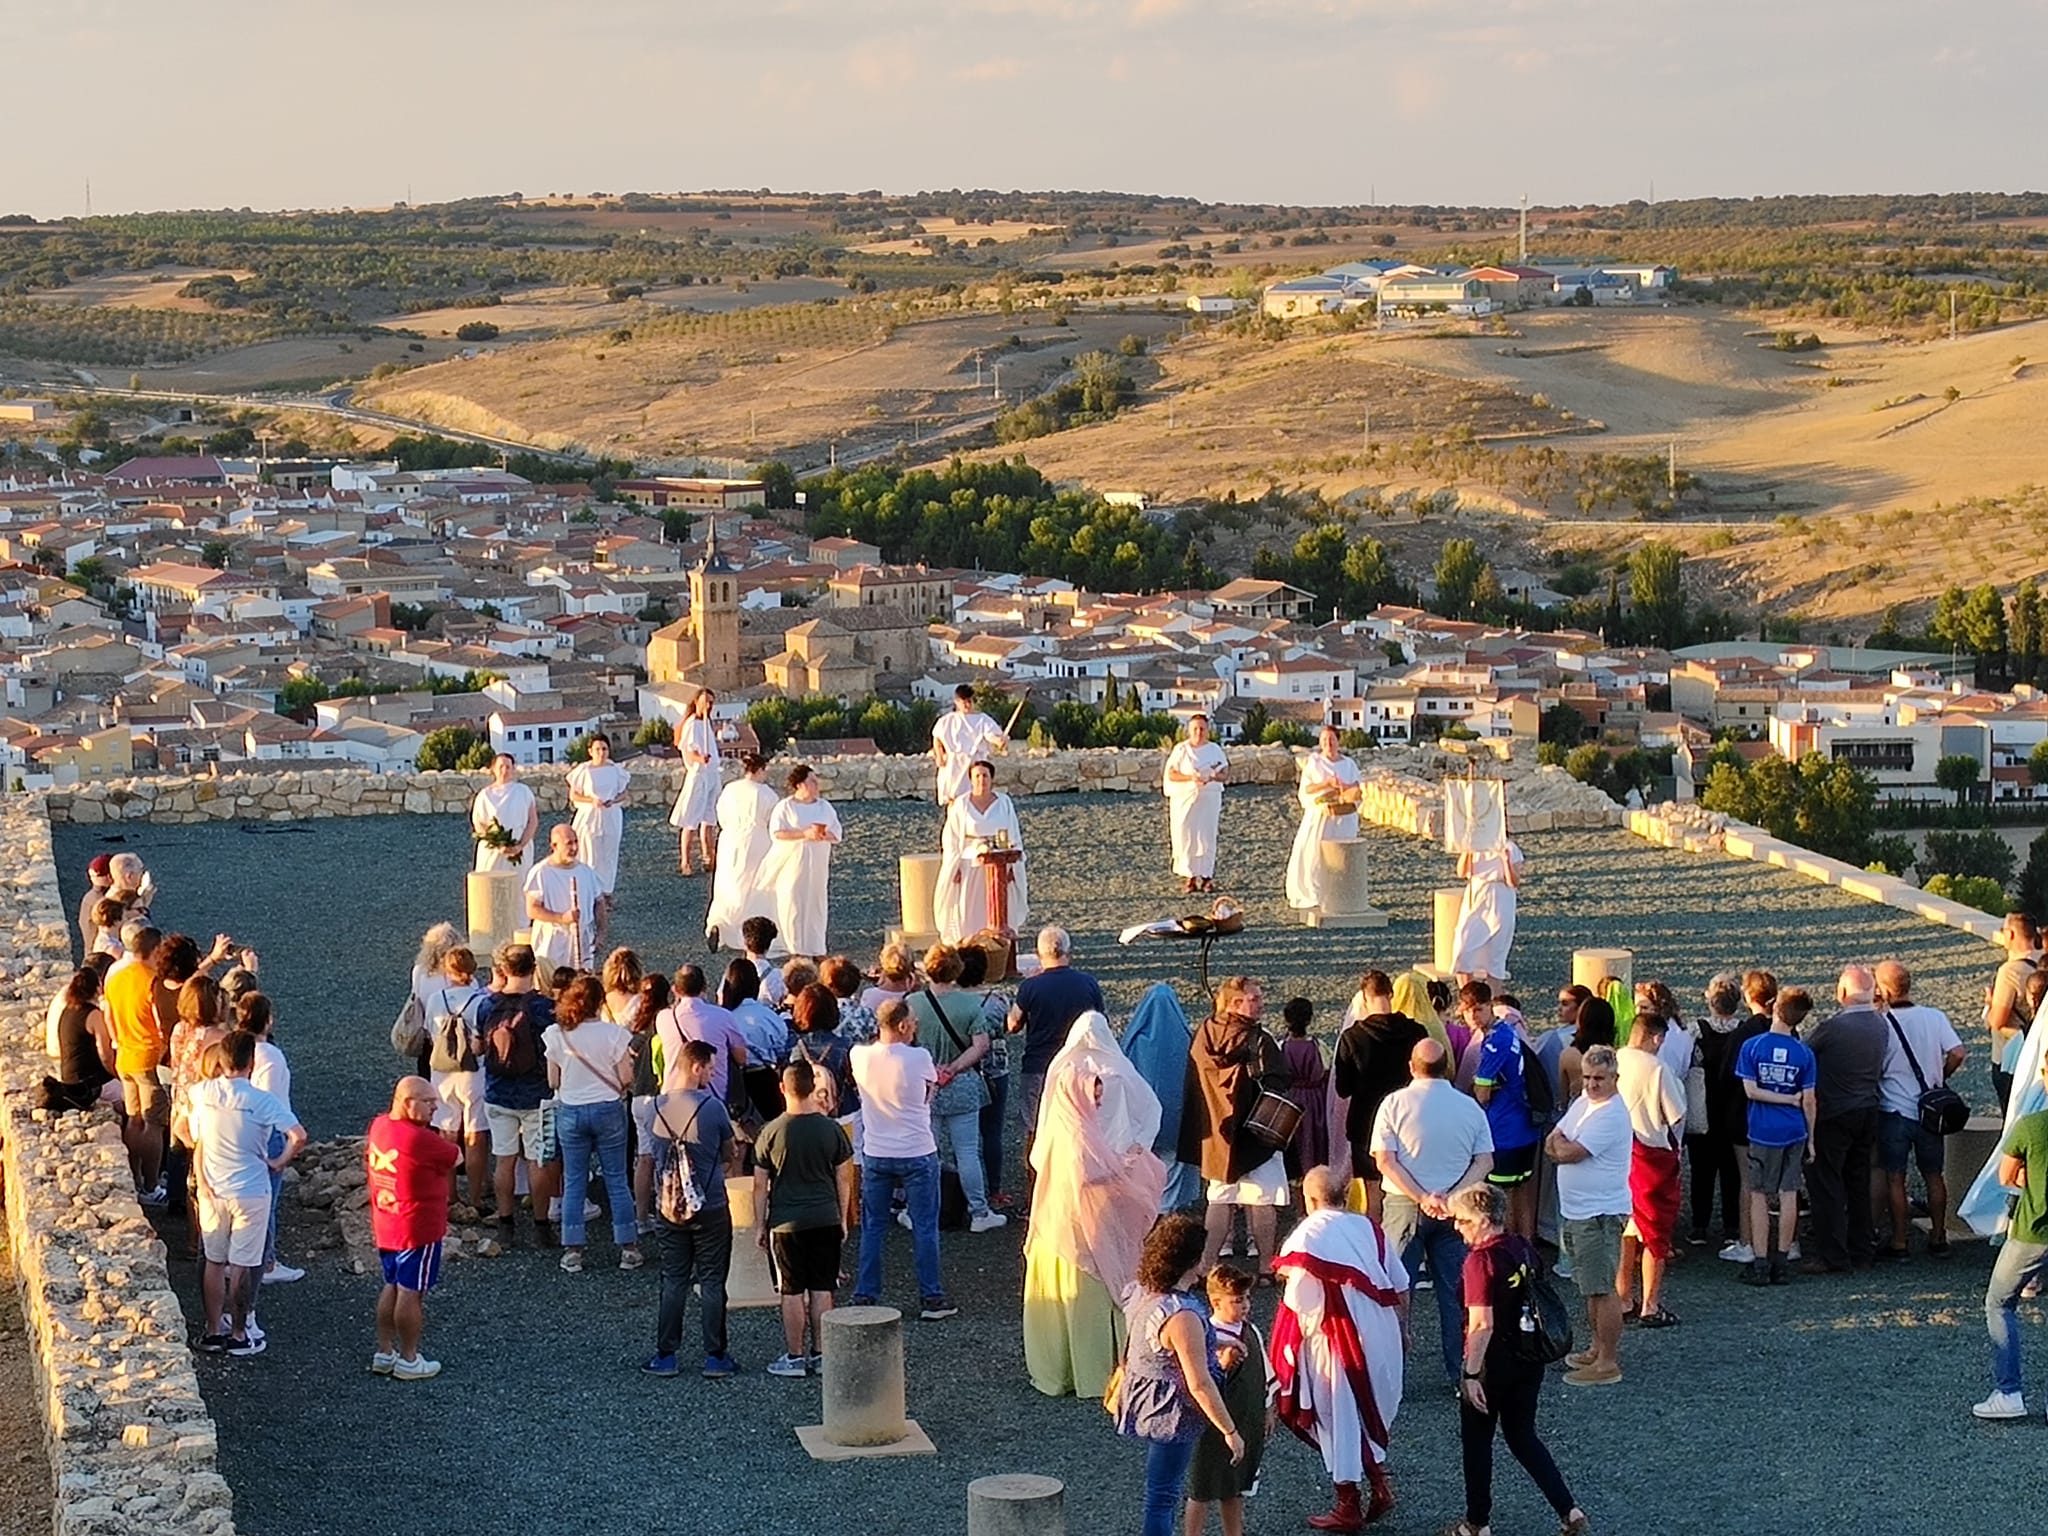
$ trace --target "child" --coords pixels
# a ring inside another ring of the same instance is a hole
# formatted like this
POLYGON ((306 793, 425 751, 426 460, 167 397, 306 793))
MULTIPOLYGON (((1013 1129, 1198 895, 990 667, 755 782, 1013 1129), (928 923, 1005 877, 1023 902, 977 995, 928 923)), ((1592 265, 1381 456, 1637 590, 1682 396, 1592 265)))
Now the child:
POLYGON ((1327 1106, 1329 1073, 1319 1044, 1307 1035, 1313 1016, 1313 1003, 1306 997, 1289 998, 1282 1011, 1287 1035, 1280 1051, 1290 1078, 1285 1095, 1302 1110, 1302 1120, 1284 1154, 1288 1178, 1298 1181, 1306 1170, 1327 1162, 1329 1149, 1327 1106))
POLYGON ((1797 1227, 1797 1191, 1811 1145, 1815 1114, 1816 1059, 1810 1048, 1797 1038, 1797 1028, 1811 1010, 1809 993, 1794 986, 1778 993, 1770 1030, 1743 1043, 1734 1071, 1746 1094, 1751 1223, 1758 1250, 1744 1278, 1750 1285, 1785 1284, 1789 1281, 1788 1258, 1797 1227), (1775 1230, 1769 1220, 1768 1201, 1776 1194, 1780 1205, 1775 1230))
POLYGON ((760 986, 759 997, 772 1009, 781 1010, 785 1005, 787 994, 779 968, 769 961, 768 952, 775 944, 779 936, 779 929, 772 919, 759 915, 745 918, 740 928, 745 957, 754 963, 760 986))
POLYGON ((1224 1536, 1242 1536, 1244 1529, 1243 1497, 1255 1491, 1266 1433, 1271 1389, 1267 1372, 1265 1340, 1248 1315, 1254 1275, 1229 1264, 1218 1264, 1208 1274, 1206 1284, 1224 1398, 1245 1445, 1242 1461, 1232 1466, 1224 1439, 1208 1425, 1197 1445, 1186 1481, 1185 1530, 1188 1536, 1203 1536, 1211 1502, 1218 1506, 1224 1536))

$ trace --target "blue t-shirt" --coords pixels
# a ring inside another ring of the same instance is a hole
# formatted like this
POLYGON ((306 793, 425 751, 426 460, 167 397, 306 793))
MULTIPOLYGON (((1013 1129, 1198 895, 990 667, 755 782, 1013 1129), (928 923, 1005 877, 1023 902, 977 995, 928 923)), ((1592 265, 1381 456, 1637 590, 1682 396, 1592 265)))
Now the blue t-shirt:
POLYGON ((1027 1075, 1043 1075, 1063 1045, 1074 1021, 1084 1012, 1105 1010, 1099 985, 1092 975, 1067 965, 1052 967, 1024 979, 1017 988, 1016 1005, 1023 1015, 1024 1052, 1020 1071, 1027 1075))
MULTIPOLYGON (((1767 1091, 1795 1095, 1814 1088, 1818 1069, 1812 1050, 1795 1036, 1773 1030, 1745 1041, 1740 1050, 1735 1069, 1736 1077, 1767 1091)), ((1748 1142, 1763 1147, 1783 1147, 1805 1142, 1808 1133, 1805 1113, 1801 1106, 1747 1101, 1748 1142)))
POLYGON ((1534 1144, 1539 1139, 1529 1112, 1524 1076, 1523 1041, 1512 1023, 1501 1019, 1486 1035, 1476 1065, 1474 1085, 1491 1087, 1492 1093, 1484 1107, 1496 1151, 1517 1149, 1534 1144))

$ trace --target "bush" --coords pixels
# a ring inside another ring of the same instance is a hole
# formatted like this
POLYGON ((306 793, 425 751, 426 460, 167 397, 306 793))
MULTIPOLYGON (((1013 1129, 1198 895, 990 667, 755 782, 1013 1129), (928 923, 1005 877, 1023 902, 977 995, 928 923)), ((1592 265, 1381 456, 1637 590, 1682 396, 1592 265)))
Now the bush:
POLYGON ((500 329, 496 324, 485 321, 473 321, 461 325, 455 332, 456 339, 466 342, 490 341, 500 336, 500 329))
POLYGON ((1955 901, 1993 915, 2003 916, 2011 908, 2004 889, 1998 881, 1981 877, 1938 874, 1928 880, 1924 888, 1929 894, 1955 901))
POLYGON ((1885 834, 1871 838, 1868 851, 1871 863, 1868 867, 1893 875, 1902 877, 1920 861, 1911 839, 1897 834, 1885 834))
POLYGON ((468 726, 450 726, 431 731, 423 740, 417 756, 417 767, 423 771, 460 769, 467 770, 489 766, 493 754, 489 740, 468 726), (482 760, 476 760, 480 751, 482 760))
POLYGON ((664 720, 658 718, 644 722, 632 738, 633 745, 640 748, 670 745, 674 736, 674 728, 664 720))
POLYGON ((1990 879, 2002 886, 2012 881, 2017 865, 2017 857, 2013 850, 1995 830, 1986 829, 1977 832, 1931 831, 1925 834, 1918 864, 1924 875, 1990 879))

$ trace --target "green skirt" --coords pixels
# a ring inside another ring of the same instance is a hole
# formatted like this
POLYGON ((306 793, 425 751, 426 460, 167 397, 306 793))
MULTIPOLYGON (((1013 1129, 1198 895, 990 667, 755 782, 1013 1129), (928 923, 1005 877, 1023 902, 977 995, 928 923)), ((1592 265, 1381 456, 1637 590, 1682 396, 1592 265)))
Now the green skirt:
POLYGON ((1023 1336, 1027 1372, 1034 1388, 1045 1395, 1101 1399, 1112 1367, 1121 1359, 1126 1331, 1123 1316, 1103 1283, 1064 1259, 1034 1256, 1027 1259, 1024 1289, 1023 1336))

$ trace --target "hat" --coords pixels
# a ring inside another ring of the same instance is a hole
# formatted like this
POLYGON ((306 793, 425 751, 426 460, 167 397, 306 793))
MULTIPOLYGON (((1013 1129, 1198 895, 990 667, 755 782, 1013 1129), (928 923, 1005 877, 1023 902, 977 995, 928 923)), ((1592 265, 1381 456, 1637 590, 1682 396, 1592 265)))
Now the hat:
POLYGON ((93 856, 88 865, 89 874, 95 876, 105 876, 110 875, 111 855, 104 853, 93 856))

